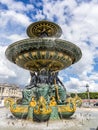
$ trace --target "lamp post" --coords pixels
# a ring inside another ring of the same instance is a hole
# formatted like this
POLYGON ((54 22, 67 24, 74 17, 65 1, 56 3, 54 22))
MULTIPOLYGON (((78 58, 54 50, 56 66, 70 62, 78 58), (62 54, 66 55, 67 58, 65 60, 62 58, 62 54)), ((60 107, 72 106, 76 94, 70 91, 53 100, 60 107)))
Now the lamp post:
POLYGON ((86 84, 87 92, 88 100, 89 106, 90 104, 90 97, 89 90, 89 86, 90 85, 86 84))

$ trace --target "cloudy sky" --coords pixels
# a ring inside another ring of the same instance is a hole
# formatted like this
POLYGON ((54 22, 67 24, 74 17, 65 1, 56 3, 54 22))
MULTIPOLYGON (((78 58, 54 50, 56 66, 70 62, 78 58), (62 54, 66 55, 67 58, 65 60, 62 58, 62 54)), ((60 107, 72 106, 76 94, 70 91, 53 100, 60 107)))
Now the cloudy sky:
POLYGON ((82 57, 80 61, 67 69, 61 71, 59 74, 60 79, 61 79, 66 87, 67 91, 80 92, 85 92, 86 90, 86 84, 89 84, 90 91, 98 91, 98 0, 0 0, 0 83, 12 83, 17 84, 20 86, 24 86, 28 84, 30 79, 30 76, 28 71, 21 68, 16 65, 13 64, 8 61, 5 56, 5 51, 8 46, 9 45, 14 42, 22 39, 27 38, 26 31, 27 26, 31 23, 36 21, 45 19, 50 21, 55 22, 60 25, 63 31, 63 34, 61 38, 74 43, 80 47, 82 51, 82 57))

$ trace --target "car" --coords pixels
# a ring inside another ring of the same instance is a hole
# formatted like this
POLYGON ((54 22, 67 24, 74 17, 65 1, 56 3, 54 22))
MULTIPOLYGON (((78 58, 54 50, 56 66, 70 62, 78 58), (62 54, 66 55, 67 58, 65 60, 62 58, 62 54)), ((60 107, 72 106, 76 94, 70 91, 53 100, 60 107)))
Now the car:
POLYGON ((97 102, 93 104, 95 105, 93 106, 98 106, 98 102, 97 102))

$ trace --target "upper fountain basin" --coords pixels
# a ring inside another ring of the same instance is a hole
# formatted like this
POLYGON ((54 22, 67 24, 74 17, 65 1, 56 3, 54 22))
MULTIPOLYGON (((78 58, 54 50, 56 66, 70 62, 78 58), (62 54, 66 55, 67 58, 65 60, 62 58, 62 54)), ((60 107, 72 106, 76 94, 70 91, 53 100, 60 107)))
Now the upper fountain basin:
POLYGON ((10 45, 9 46, 6 51, 5 53, 7 58, 12 62, 25 69, 32 71, 38 71, 44 68, 48 70, 55 71, 64 69, 80 60, 80 59, 82 55, 80 48, 78 47, 74 44, 70 42, 64 40, 51 38, 28 38, 30 39, 26 39, 18 41, 10 45))

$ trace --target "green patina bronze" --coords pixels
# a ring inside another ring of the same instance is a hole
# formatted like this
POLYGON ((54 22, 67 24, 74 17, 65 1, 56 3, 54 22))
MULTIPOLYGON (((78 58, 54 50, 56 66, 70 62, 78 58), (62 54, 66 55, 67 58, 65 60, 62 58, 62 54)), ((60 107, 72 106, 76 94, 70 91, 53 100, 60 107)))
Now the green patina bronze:
POLYGON ((76 97, 72 99, 71 98, 67 98, 66 92, 66 88, 65 87, 61 81, 58 76, 59 71, 66 68, 75 63, 81 58, 82 54, 80 48, 78 47, 74 44, 70 42, 64 40, 58 39, 61 35, 62 33, 62 29, 56 24, 52 22, 47 21, 43 20, 45 21, 41 21, 33 23, 27 28, 27 35, 31 38, 21 40, 14 43, 10 45, 7 49, 5 53, 7 58, 12 62, 25 69, 29 70, 30 72, 31 77, 30 84, 26 86, 22 92, 23 96, 20 103, 18 104, 13 102, 13 100, 9 99, 8 100, 10 103, 10 107, 12 114, 16 117, 21 118, 25 118, 34 121, 40 121, 55 120, 65 118, 67 118, 73 115, 75 111, 76 107, 76 100, 80 100, 76 97))

